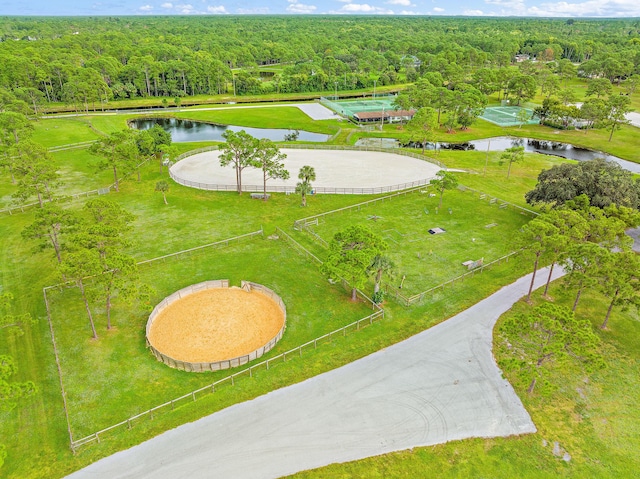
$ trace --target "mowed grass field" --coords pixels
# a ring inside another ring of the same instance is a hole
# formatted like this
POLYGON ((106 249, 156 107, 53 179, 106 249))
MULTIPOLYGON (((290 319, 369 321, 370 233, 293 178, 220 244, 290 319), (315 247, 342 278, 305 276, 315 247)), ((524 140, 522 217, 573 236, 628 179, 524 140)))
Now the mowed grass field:
POLYGON ((489 197, 481 199, 479 194, 457 190, 445 191, 442 207, 438 208, 439 196, 431 186, 412 193, 321 217, 317 226, 310 226, 311 230, 326 242, 330 242, 335 234, 350 225, 359 224, 367 227, 384 239, 388 246, 387 256, 395 262, 395 277, 390 285, 394 287, 403 284, 402 293, 406 295, 417 294, 463 274, 469 270, 462 262, 483 260, 486 264, 514 251, 516 246, 513 240, 521 227, 533 216, 512 208, 501 208, 499 202, 490 203, 489 197), (442 228, 444 233, 430 234, 429 229, 442 228))
POLYGON ((285 337, 262 359, 267 359, 346 325, 371 313, 371 306, 347 301, 343 290, 329 284, 314 265, 292 251, 283 241, 256 237, 218 248, 204 249, 197 253, 147 264, 141 268, 141 281, 155 289, 149 306, 130 304, 116 300, 112 318, 116 329, 107 332, 104 311, 97 304, 94 311, 100 339, 91 340, 88 318, 78 289, 50 290, 48 295, 59 348, 73 434, 77 438, 83 437, 127 418, 213 382, 228 375, 229 371, 210 373, 190 373, 173 369, 157 361, 145 345, 145 328, 150 308, 172 293, 191 284, 214 279, 229 279, 231 285, 239 286, 242 279, 261 283, 278 293, 287 306, 287 323, 285 337))
MULTIPOLYGON (((59 478, 98 459, 220 409, 348 363, 415 334, 455 314, 530 271, 531 264, 523 258, 497 266, 433 295, 428 301, 408 309, 388 300, 384 320, 297 357, 193 402, 137 423, 132 429, 113 434, 73 455, 70 451, 57 374, 41 288, 60 281, 51 251, 35 251, 35 243, 21 239, 20 232, 34 220, 30 211, 0 218, 0 278, 3 290, 15 294, 14 312, 29 312, 36 320, 21 337, 0 337, 0 350, 18 358, 16 380, 35 380, 39 393, 12 411, 0 411, 0 443, 6 444, 8 456, 0 475, 9 479, 59 478)), ((637 398, 640 394, 638 363, 640 323, 637 312, 615 313, 610 330, 601 333, 610 367, 590 379, 585 389, 584 377, 562 370, 557 371, 558 391, 551 397, 526 396, 515 377, 510 377, 541 432, 526 437, 487 440, 476 439, 398 453, 298 474, 302 478, 387 477, 632 477, 638 466, 637 398), (559 442, 574 457, 568 464, 553 455, 549 446, 542 447, 542 440, 559 442)), ((123 415, 119 409, 139 410, 138 394, 144 404, 154 403, 158 392, 166 397, 217 376, 186 376, 157 362, 144 347, 145 307, 115 311, 116 328, 107 334, 100 305, 95 305, 101 339, 93 343, 74 289, 54 293, 55 321, 64 342, 63 375, 69 374, 72 420, 75 436, 123 415), (103 398, 83 383, 109 388, 103 398), (67 307, 79 314, 66 316, 67 307), (138 366, 147 375, 137 376, 138 366)), ((273 195, 268 202, 250 200, 249 196, 193 190, 171 183, 166 206, 154 188, 156 181, 168 178, 154 163, 143 168, 141 183, 132 178, 123 183, 121 192, 107 195, 137 216, 129 252, 139 261, 263 228, 267 237, 279 226, 290 232, 294 220, 364 201, 373 197, 314 195, 303 209, 298 195, 273 195)), ((347 295, 333 289, 311 265, 278 241, 258 239, 234 246, 141 271, 147 281, 156 285, 158 299, 179 287, 192 274, 193 282, 211 273, 240 281, 240 272, 250 274, 275 290, 293 281, 317 286, 316 315, 299 317, 298 333, 292 324, 279 349, 300 338, 304 328, 332 327, 331 322, 358 316, 363 305, 351 305, 347 295), (269 264, 275 275, 262 267, 269 264)), ((474 171, 458 174, 462 184, 526 207, 522 195, 534 185, 540 170, 562 160, 532 155, 513 167, 510 180, 506 180, 506 166, 499 165, 498 155, 490 155, 486 175, 481 174, 486 156, 478 152, 442 152, 437 159, 450 167, 474 171)), ((607 132, 559 133, 540 127, 501 129, 480 120, 468 131, 450 135, 439 131, 442 138, 459 140, 506 134, 566 140, 585 138, 598 148, 633 160, 638 129, 623 127, 609 144, 607 132)), ((35 127, 48 147, 97 138, 96 130, 105 133, 123 128, 129 115, 40 120, 35 127), (91 120, 92 130, 82 119, 91 120)), ((111 183, 108 172, 96 173, 85 149, 55 153, 56 162, 69 180, 65 191, 89 191, 111 183)), ((398 211, 390 201, 388 212, 375 212, 404 235, 404 214, 422 229, 426 205, 398 211)), ((607 299, 590 293, 581 312, 597 324, 606 310, 607 299)), ((237 109, 235 119, 247 126, 263 126, 269 117, 254 119, 250 109, 237 109)), ((11 195, 9 176, 3 171, 0 196, 11 195)), ((346 141, 353 130, 341 123, 337 141, 346 141)), ((494 208, 475 199, 470 204, 472 209, 494 208)), ((443 207, 447 218, 451 192, 445 192, 443 207)), ((556 301, 564 301, 561 286, 552 293, 556 301)), ((384 136, 403 131, 385 126, 384 136)), ((417 202, 427 202, 435 199, 416 194, 417 202)), ((69 204, 69 208, 82 208, 82 200, 69 204)), ((295 235, 307 244, 313 244, 305 235, 295 235)), ((204 145, 182 145, 180 151, 204 145)), ((459 209, 452 207, 451 222, 459 209)))

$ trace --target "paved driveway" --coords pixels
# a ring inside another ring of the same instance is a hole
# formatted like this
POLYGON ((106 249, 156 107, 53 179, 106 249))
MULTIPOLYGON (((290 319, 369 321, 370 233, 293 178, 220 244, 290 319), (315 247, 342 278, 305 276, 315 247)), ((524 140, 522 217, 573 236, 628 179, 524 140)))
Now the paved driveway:
POLYGON ((627 114, 626 115, 626 119, 630 121, 630 122, 633 126, 640 127, 640 113, 635 112, 631 112, 627 114))
POLYGON ((636 228, 632 229, 627 229, 626 234, 632 238, 634 242, 632 246, 632 249, 637 252, 640 253, 640 228, 636 228))
POLYGON ((327 108, 319 103, 302 103, 298 104, 293 104, 296 106, 303 112, 308 115, 311 119, 316 120, 341 119, 342 117, 333 111, 327 108))
MULTIPOLYGON (((332 463, 350 461, 399 450, 473 437, 497 437, 535 432, 536 428, 509 383, 503 379, 492 357, 492 329, 498 317, 527 292, 530 275, 508 286, 456 316, 405 341, 335 370, 226 409, 190 424, 186 424, 130 449, 113 455, 69 476, 73 478, 195 479, 212 477, 242 479, 275 478, 332 463)), ((543 285, 547 275, 545 269, 537 275, 536 287, 543 285)))

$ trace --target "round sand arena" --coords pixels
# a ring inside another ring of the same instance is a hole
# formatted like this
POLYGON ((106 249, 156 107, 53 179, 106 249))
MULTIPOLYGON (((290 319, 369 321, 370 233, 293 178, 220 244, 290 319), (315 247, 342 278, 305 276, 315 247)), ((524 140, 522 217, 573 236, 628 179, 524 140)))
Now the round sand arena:
POLYGON ((259 357, 273 347, 284 331, 286 316, 284 305, 278 296, 266 287, 252 283, 243 283, 243 288, 231 287, 224 281, 203 283, 183 289, 167 298, 154 309, 147 326, 147 340, 156 357, 170 366, 189 371, 204 371, 224 369, 242 364, 259 357))
MULTIPOLYGON (((286 180, 276 179, 267 181, 267 192, 294 192, 298 179, 298 174, 302 166, 309 165, 315 169, 317 179, 312 182, 315 193, 330 193, 371 194, 398 190, 429 183, 441 168, 435 164, 419 159, 395 153, 374 151, 305 149, 290 149, 280 149, 287 156, 283 163, 291 176, 286 180)), ((210 190, 236 190, 235 170, 231 166, 221 167, 219 161, 219 151, 209 151, 188 156, 170 167, 170 175, 177 183, 196 188, 210 190)), ((261 192, 263 188, 262 170, 254 168, 245 168, 242 173, 243 190, 261 192)))

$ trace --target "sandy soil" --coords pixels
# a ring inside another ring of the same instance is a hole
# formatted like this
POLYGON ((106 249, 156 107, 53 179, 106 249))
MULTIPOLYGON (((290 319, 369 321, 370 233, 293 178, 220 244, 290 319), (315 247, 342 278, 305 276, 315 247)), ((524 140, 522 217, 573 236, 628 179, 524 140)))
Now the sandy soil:
POLYGON ((275 302, 258 291, 247 292, 239 288, 215 288, 191 294, 169 305, 155 319, 149 332, 148 341, 159 351, 175 359, 194 363, 201 362, 213 362, 235 358, 249 353, 263 346, 276 335, 284 323, 284 314, 275 302))
MULTIPOLYGON (((268 180, 267 191, 272 191, 276 188, 288 187, 294 189, 298 180, 298 174, 302 166, 309 165, 314 167, 317 179, 313 183, 313 188, 383 188, 412 182, 418 180, 431 180, 440 169, 437 165, 418 159, 386 152, 338 150, 281 149, 282 153, 286 154, 284 164, 291 176, 286 180, 268 180)), ((226 185, 233 191, 236 185, 235 170, 231 167, 220 167, 218 150, 191 155, 171 166, 171 171, 175 178, 205 185, 226 185)), ((262 170, 247 167, 242 174, 242 183, 246 191, 262 191, 263 185, 262 170)))

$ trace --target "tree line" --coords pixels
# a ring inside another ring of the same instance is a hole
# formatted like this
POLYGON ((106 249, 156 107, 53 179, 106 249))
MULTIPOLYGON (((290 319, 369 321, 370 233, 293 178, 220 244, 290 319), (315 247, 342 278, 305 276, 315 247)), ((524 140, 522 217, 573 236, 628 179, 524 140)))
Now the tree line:
MULTIPOLYGON (((512 65, 517 54, 525 54, 541 63, 556 63, 560 73, 574 64, 580 64, 577 73, 587 77, 602 77, 618 82, 640 72, 640 27, 635 20, 548 20, 455 18, 285 17, 226 17, 165 17, 5 19, 0 27, 0 88, 14 92, 36 112, 48 103, 65 103, 79 109, 95 109, 114 99, 154 97, 174 97, 225 93, 246 94, 348 90, 413 82, 429 73, 440 72, 450 89, 462 79, 484 77, 488 71, 499 71, 512 65), (269 71, 264 70, 264 65, 280 65, 269 71)), ((483 78, 481 84, 493 83, 483 78)))

